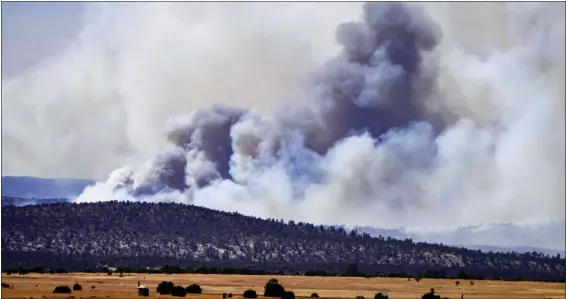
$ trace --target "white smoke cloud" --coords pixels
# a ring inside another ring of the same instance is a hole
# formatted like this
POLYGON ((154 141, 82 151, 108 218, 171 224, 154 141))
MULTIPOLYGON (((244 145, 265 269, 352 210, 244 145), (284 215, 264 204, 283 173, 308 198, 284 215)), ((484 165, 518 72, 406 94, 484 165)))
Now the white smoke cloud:
MULTIPOLYGON (((129 166, 112 172, 109 180, 86 189, 76 202, 112 200, 176 201, 252 215, 329 224, 368 225, 385 228, 451 227, 482 223, 504 222, 538 224, 550 219, 564 220, 565 198, 564 63, 564 3, 509 4, 433 3, 423 8, 371 4, 361 22, 342 24, 336 34, 343 50, 330 46, 333 38, 321 23, 333 29, 341 22, 359 19, 359 5, 287 4, 274 17, 267 13, 260 22, 266 41, 231 34, 258 27, 235 24, 230 13, 218 9, 220 4, 204 4, 200 9, 215 11, 188 25, 170 15, 198 15, 185 4, 150 4, 157 17, 144 5, 127 13, 127 22, 117 17, 111 23, 97 15, 88 28, 108 27, 123 32, 106 38, 122 51, 107 62, 107 73, 78 83, 71 72, 54 93, 81 91, 88 99, 106 101, 98 106, 114 121, 101 133, 104 123, 77 118, 76 122, 95 132, 92 143, 72 144, 73 138, 37 142, 55 145, 69 143, 58 155, 45 146, 45 156, 31 155, 38 160, 53 156, 52 162, 82 154, 81 146, 90 146, 98 155, 68 173, 99 174, 119 162, 133 162, 152 153, 163 152, 138 168, 129 166), (285 36, 296 30, 311 46, 321 42, 314 58, 297 58, 301 38, 285 36), (303 25, 290 22, 288 31, 270 24, 284 24, 296 14, 319 21, 312 32, 303 25), (172 115, 191 113, 168 121, 167 137, 173 146, 165 151, 161 127, 172 115), (297 79, 313 70, 302 95, 288 91, 299 86, 297 79), (236 45, 247 38, 254 41, 242 44, 263 49, 258 52, 244 46, 230 50, 217 45, 236 45), (127 146, 134 154, 115 155, 112 147, 127 146), (193 110, 210 105, 214 101, 242 108, 223 106, 193 110), (296 100, 272 108, 278 101, 297 95, 296 100), (312 7, 316 12, 298 13, 300 5, 312 7), (318 69, 313 67, 332 54, 336 56, 318 69), (325 14, 317 6, 328 8, 329 20, 321 21, 325 14), (87 93, 93 85, 99 93, 87 93), (325 35, 308 36, 317 30, 325 35), (246 71, 258 76, 245 78, 246 71), (101 87, 111 81, 113 88, 101 87), (273 55, 263 59, 260 53, 273 55), (169 31, 162 28, 183 28, 169 31)), ((50 95, 39 88, 52 90, 45 80, 24 78, 10 86, 3 97, 15 99, 50 95)), ((32 144, 23 137, 13 137, 33 133, 34 126, 8 126, 10 144, 32 144)), ((72 108, 56 120, 42 121, 57 135, 72 108)), ((79 49, 53 62, 53 73, 59 64, 92 48, 78 45, 79 49)), ((241 11, 252 11, 268 4, 241 4, 241 11)), ((79 59, 80 70, 102 69, 79 59)), ((549 239, 564 239, 564 231, 549 235, 549 239)))
POLYGON ((269 112, 279 100, 300 96, 301 79, 316 65, 335 53, 334 26, 342 20, 356 18, 360 4, 336 3, 85 3, 84 24, 73 24, 85 28, 69 48, 21 76, 2 78, 3 122, 3 174, 39 176, 48 178, 77 177, 102 180, 119 165, 140 163, 168 146, 163 131, 164 124, 171 116, 188 113, 214 103, 222 103, 269 112))

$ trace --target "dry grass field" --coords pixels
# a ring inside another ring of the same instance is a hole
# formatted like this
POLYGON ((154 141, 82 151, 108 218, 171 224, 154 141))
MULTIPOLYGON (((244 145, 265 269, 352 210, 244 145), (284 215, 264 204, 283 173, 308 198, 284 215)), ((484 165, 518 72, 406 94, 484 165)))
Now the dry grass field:
POLYGON ((511 299, 517 298, 540 299, 544 295, 554 299, 565 298, 565 283, 559 283, 480 281, 475 281, 473 286, 466 280, 461 280, 458 288, 453 280, 445 280, 423 279, 418 283, 412 280, 397 278, 369 278, 278 276, 222 275, 182 274, 167 275, 163 274, 126 274, 121 278, 117 275, 109 276, 103 273, 97 274, 75 273, 71 274, 54 274, 2 275, 2 283, 14 284, 14 289, 3 288, 1 298, 71 298, 78 299, 107 298, 137 298, 137 282, 150 287, 150 298, 177 298, 166 295, 159 295, 154 291, 158 283, 165 280, 185 286, 194 283, 200 284, 204 293, 199 295, 188 294, 186 298, 204 299, 221 298, 223 292, 234 294, 234 298, 241 298, 244 291, 253 288, 259 295, 263 294, 263 287, 270 278, 277 278, 286 289, 294 292, 297 298, 308 297, 315 291, 322 298, 354 298, 358 295, 373 299, 376 292, 388 293, 390 299, 420 299, 422 295, 433 287, 439 295, 453 299, 461 299, 461 294, 470 299, 511 299), (67 285, 71 287, 76 282, 82 285, 83 291, 75 291, 71 294, 59 295, 52 294, 53 289, 59 285, 67 285))

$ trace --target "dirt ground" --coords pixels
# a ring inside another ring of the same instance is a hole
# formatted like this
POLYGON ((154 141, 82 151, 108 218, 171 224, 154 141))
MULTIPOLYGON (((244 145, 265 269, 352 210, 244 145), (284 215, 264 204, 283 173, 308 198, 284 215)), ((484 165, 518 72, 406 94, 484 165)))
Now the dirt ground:
POLYGON ((271 278, 277 278, 286 289, 294 292, 297 298, 308 297, 315 292, 322 298, 354 298, 359 295, 372 299, 376 292, 383 292, 393 299, 420 299, 423 294, 433 288, 442 297, 448 297, 452 299, 460 299, 463 293, 465 299, 522 299, 565 298, 565 283, 474 281, 474 286, 467 280, 460 280, 460 285, 456 287, 455 280, 422 279, 419 283, 413 280, 397 278, 363 278, 329 277, 226 275, 182 274, 167 275, 163 274, 126 274, 121 278, 117 274, 110 276, 104 274, 75 273, 71 274, 54 274, 2 275, 2 283, 13 284, 14 288, 2 288, 1 298, 68 298, 73 299, 114 298, 137 298, 137 281, 150 288, 150 298, 175 298, 168 295, 160 295, 155 292, 157 284, 164 280, 173 282, 177 285, 187 286, 196 282, 203 288, 203 295, 188 294, 187 298, 203 299, 222 298, 222 293, 233 293, 235 298, 241 298, 244 290, 253 289, 261 296, 265 283, 271 278), (63 295, 56 295, 51 292, 57 285, 67 285, 71 287, 76 282, 82 285, 83 290, 63 295))

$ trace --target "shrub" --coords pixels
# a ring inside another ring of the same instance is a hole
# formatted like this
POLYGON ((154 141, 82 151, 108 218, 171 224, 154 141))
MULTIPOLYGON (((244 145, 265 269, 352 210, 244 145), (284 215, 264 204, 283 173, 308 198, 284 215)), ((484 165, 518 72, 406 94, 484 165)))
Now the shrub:
POLYGON ((382 292, 377 292, 379 293, 375 294, 374 299, 388 299, 388 296, 383 294, 382 292))
POLYGON ((470 285, 474 286, 472 285, 474 285, 474 281, 470 281, 470 285))
POLYGON ((422 299, 440 299, 442 298, 438 295, 435 295, 435 293, 434 288, 431 288, 431 291, 427 293, 425 293, 422 297, 422 299))
POLYGON ((365 297, 363 296, 356 296, 355 299, 365 299, 365 297))
POLYGON ((53 291, 53 293, 67 293, 67 294, 72 292, 71 288, 67 286, 57 286, 53 291))
POLYGON ((174 286, 171 291, 171 295, 173 296, 180 297, 185 297, 187 293, 187 291, 184 287, 180 286, 174 286))
POLYGON ((291 291, 286 291, 282 297, 282 299, 295 299, 295 296, 293 292, 291 291))
POLYGON ((257 298, 257 294, 256 291, 249 289, 250 290, 246 290, 243 294, 243 298, 257 298))
POLYGON ((285 294, 285 290, 283 286, 276 282, 272 283, 270 283, 273 279, 271 281, 266 284, 265 288, 264 297, 281 297, 285 294))
POLYGON ((156 290, 158 294, 165 295, 170 294, 174 287, 174 283, 169 281, 163 281, 157 286, 156 290))
POLYGON ((317 293, 313 293, 309 296, 312 298, 319 298, 319 295, 317 293))
POLYGON ((8 288, 11 286, 9 284, 5 283, 1 283, 1 287, 4 288, 8 288))
POLYGON ((233 296, 233 294, 232 293, 228 293, 228 298, 232 298, 233 296))
POLYGON ((76 283, 73 285, 73 291, 82 291, 82 286, 80 284, 76 283))
POLYGON ((90 288, 94 290, 95 288, 95 286, 90 286, 92 287, 90 288))
POLYGON ((186 288, 187 293, 194 294, 201 294, 202 292, 202 288, 197 284, 192 284, 186 288))
POLYGON ((455 282, 455 283, 457 287, 459 286, 460 282, 458 281, 455 282))
POLYGON ((221 294, 223 295, 223 299, 227 298, 227 293, 226 293, 221 294))

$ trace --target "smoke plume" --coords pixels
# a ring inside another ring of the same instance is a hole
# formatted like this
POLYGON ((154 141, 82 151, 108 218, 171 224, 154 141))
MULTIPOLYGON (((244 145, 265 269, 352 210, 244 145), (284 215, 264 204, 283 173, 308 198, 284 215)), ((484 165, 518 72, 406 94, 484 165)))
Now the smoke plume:
MULTIPOLYGON (((494 3, 487 4, 437 3, 424 6, 402 3, 370 3, 362 5, 361 19, 337 25, 335 39, 340 49, 334 56, 309 73, 303 85, 303 93, 287 101, 264 100, 272 109, 258 109, 244 105, 230 105, 230 96, 222 103, 196 109, 188 114, 171 117, 166 121, 165 136, 169 143, 168 148, 145 163, 120 168, 112 172, 107 180, 86 189, 76 202, 111 200, 183 202, 262 217, 280 218, 327 224, 371 225, 384 228, 413 227, 450 227, 481 223, 504 222, 535 224, 551 220, 563 220, 565 204, 564 76, 564 3, 494 3)), ((220 89, 231 83, 204 77, 220 89)), ((156 125, 152 119, 134 134, 144 134, 144 127, 156 125)), ((121 63, 133 63, 144 58, 140 54, 121 63)), ((145 81, 127 87, 133 94, 145 81)), ((174 69, 176 61, 165 61, 166 66, 174 69)), ((135 119, 137 111, 128 111, 128 115, 135 119)), ((152 105, 142 105, 139 109, 151 109, 152 105)), ((258 78, 258 89, 264 83, 258 78)), ((556 239, 564 236, 557 231, 556 239)))

